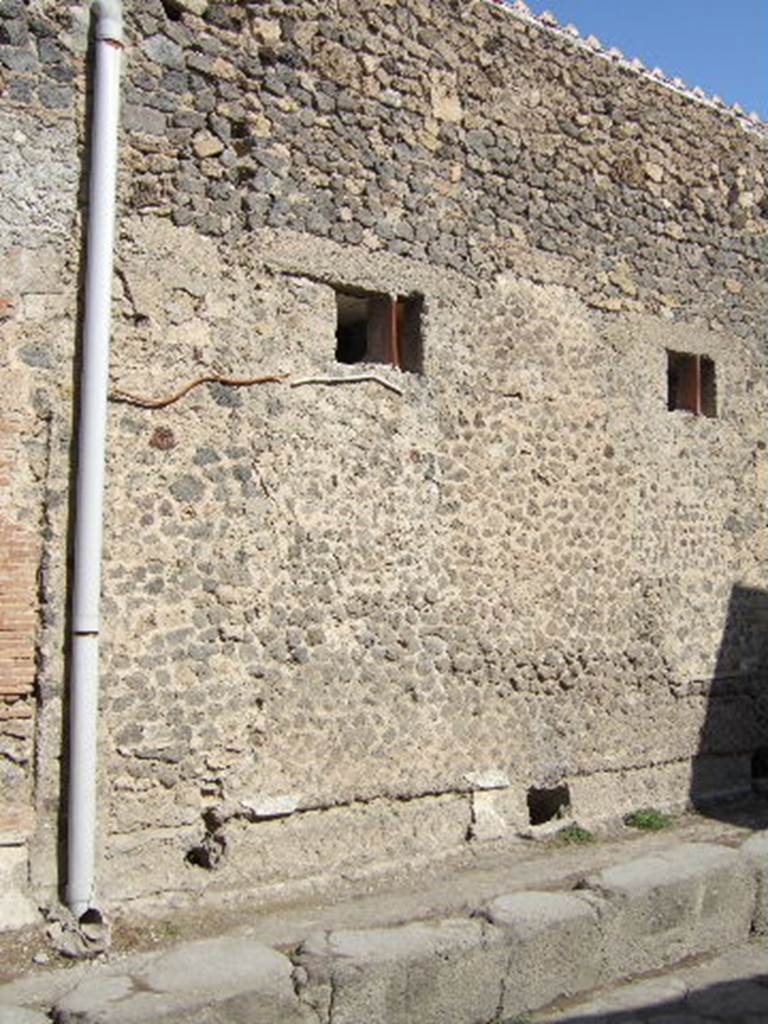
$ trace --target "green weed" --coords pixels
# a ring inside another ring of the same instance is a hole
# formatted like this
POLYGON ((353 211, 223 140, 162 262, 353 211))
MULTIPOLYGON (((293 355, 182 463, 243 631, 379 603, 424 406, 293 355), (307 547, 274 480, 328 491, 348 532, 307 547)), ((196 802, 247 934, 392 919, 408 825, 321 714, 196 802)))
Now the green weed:
POLYGON ((558 842, 568 845, 575 845, 591 843, 595 841, 595 835, 589 830, 576 824, 571 824, 559 830, 555 835, 558 842))
POLYGON ((672 818, 668 815, 656 808, 650 807, 642 808, 628 814, 624 818, 624 823, 631 827, 644 830, 654 831, 663 829, 669 827, 672 823, 672 818))

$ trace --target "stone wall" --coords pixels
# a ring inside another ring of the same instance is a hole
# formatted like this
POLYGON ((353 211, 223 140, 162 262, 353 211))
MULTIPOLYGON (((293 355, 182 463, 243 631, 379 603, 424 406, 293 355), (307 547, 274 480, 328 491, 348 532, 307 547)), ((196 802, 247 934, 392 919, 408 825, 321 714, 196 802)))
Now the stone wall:
POLYGON ((77 305, 78 231, 77 214, 82 156, 78 140, 83 130, 81 92, 87 36, 87 12, 83 7, 2 0, 0 7, 0 129, 5 145, 0 171, 0 310, 2 422, 0 426, 0 531, 3 539, 0 560, 0 747, 0 927, 20 925, 35 918, 35 904, 28 899, 30 878, 36 872, 40 898, 55 895, 63 677, 63 653, 66 600, 66 521, 68 501, 73 366, 77 305), (29 844, 48 855, 28 858, 29 844))
MULTIPOLYGON (((504 9, 455 2, 207 3, 203 0, 128 1, 104 569, 100 896, 107 903, 180 892, 251 889, 354 871, 511 835, 529 826, 528 790, 568 783, 577 816, 597 821, 642 803, 683 804, 692 793, 748 787, 751 752, 765 742, 764 550, 766 137, 729 115, 650 81, 504 9), (336 362, 336 289, 422 298, 423 373, 336 362), (707 355, 716 365, 717 417, 667 410, 667 351, 707 355), (287 378, 238 387, 209 381, 173 397, 199 378, 252 379, 267 375, 287 378), (296 382, 360 371, 379 379, 339 385, 296 382)), ((82 4, 39 7, 1 0, 2 114, 13 142, 5 255, 43 279, 2 283, 22 313, 7 323, 18 407, 27 415, 24 500, 44 539, 40 593, 38 750, 31 880, 42 897, 56 885, 72 404, 78 305, 87 22, 82 4), (46 150, 28 159, 42 123, 46 150)))

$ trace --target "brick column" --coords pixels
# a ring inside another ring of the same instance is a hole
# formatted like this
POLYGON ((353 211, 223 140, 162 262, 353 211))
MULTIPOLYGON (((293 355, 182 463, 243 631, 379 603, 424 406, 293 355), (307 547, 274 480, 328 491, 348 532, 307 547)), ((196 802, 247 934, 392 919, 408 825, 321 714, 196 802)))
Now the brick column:
POLYGON ((0 514, 0 783, 0 834, 19 831, 19 822, 28 817, 31 803, 33 743, 36 611, 37 607, 37 568, 39 561, 39 541, 33 526, 22 523, 13 516, 10 498, 14 489, 13 476, 20 431, 18 422, 0 418, 0 494, 3 498, 0 514))

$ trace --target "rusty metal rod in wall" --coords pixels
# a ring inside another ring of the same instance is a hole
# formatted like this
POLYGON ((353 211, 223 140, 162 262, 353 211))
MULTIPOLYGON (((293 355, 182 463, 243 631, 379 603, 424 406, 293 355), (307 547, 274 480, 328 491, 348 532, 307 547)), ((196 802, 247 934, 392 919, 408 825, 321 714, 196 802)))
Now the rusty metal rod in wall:
POLYGON ((399 303, 396 297, 390 297, 389 318, 389 331, 390 361, 393 366, 401 369, 399 327, 399 319, 398 315, 399 303))

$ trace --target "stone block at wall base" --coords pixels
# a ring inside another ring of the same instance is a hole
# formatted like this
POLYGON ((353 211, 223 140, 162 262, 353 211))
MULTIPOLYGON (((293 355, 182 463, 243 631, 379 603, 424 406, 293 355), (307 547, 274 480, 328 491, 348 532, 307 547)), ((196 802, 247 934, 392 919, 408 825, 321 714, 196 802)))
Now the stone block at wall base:
POLYGON ((751 767, 749 757, 734 755, 726 757, 702 757, 646 767, 597 772, 588 776, 579 776, 567 779, 573 813, 581 823, 591 825, 617 818, 643 807, 653 807, 668 811, 683 811, 689 804, 712 802, 749 793, 751 785, 751 767))
POLYGON ((37 908, 26 895, 28 889, 27 874, 27 846, 0 847, 0 931, 21 928, 39 922, 39 916, 37 908))
POLYGON ((528 816, 524 789, 520 788, 476 791, 472 793, 472 813, 471 838, 478 840, 489 840, 509 838, 528 826, 528 816))
POLYGON ((407 801, 382 798, 368 803, 301 812, 270 820, 252 821, 239 816, 226 821, 207 844, 216 854, 215 871, 197 865, 194 850, 206 844, 202 820, 199 829, 175 833, 159 830, 111 836, 98 887, 113 906, 124 901, 150 897, 159 891, 181 894, 252 891, 271 886, 305 885, 341 873, 362 877, 386 865, 411 862, 416 858, 434 859, 459 848, 465 843, 471 816, 468 794, 417 797, 407 801))
POLYGON ((651 806, 667 810, 681 810, 685 805, 688 793, 691 770, 689 762, 685 761, 643 768, 597 773, 587 776, 578 776, 567 780, 570 789, 572 812, 580 822, 591 826, 613 818, 618 818, 641 807, 651 806))

